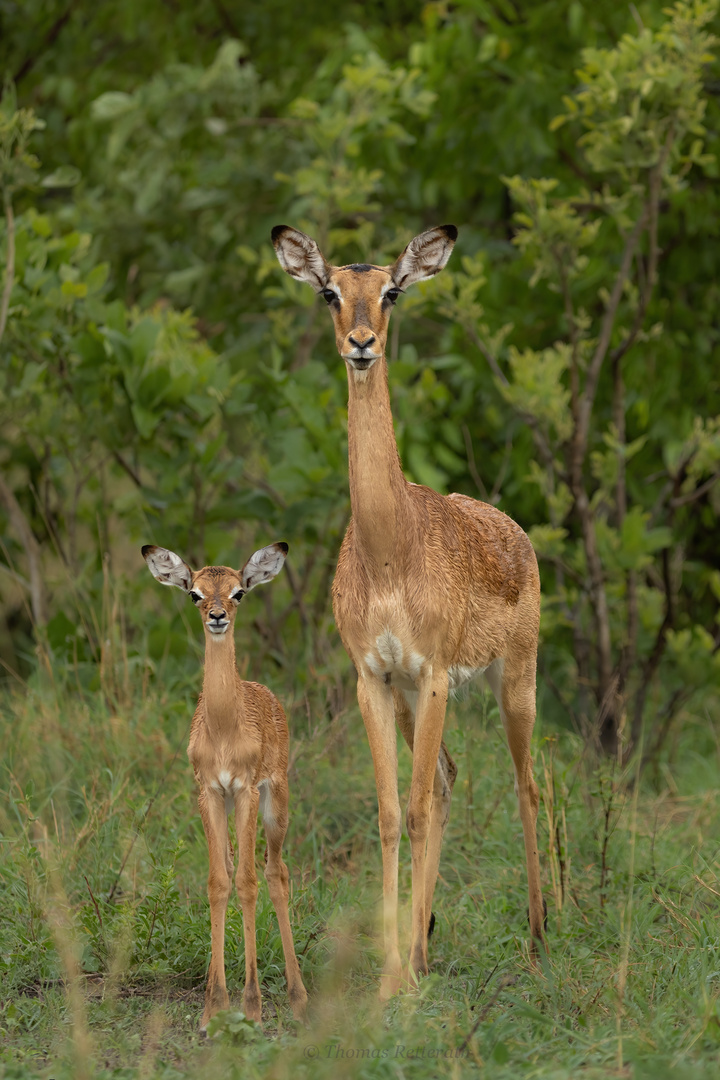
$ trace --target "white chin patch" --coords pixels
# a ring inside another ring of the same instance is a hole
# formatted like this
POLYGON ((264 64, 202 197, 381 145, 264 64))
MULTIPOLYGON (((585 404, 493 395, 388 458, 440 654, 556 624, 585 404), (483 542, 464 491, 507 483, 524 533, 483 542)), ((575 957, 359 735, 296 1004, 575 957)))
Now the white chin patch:
POLYGON ((347 359, 346 361, 352 370, 354 378, 356 382, 364 382, 367 378, 370 370, 378 358, 374 358, 363 366, 356 366, 356 362, 352 359, 347 359))
POLYGON ((230 625, 229 622, 223 625, 219 626, 215 624, 206 624, 209 632, 214 636, 221 636, 226 633, 230 625))

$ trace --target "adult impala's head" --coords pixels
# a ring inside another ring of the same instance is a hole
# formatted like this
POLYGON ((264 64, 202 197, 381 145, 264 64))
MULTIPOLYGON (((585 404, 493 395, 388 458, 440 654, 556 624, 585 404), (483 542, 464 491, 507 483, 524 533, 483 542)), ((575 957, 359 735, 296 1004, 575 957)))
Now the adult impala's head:
POLYGON ((232 629, 238 605, 245 594, 257 585, 271 580, 280 572, 288 552, 288 544, 279 541, 255 552, 239 571, 223 566, 210 566, 194 572, 175 552, 152 544, 143 546, 142 553, 153 576, 164 585, 175 586, 187 594, 201 613, 207 639, 218 639, 232 629))
POLYGON ((383 267, 365 264, 353 264, 335 268, 326 261, 315 241, 305 234, 289 226, 279 225, 272 229, 272 240, 280 263, 285 271, 293 277, 307 283, 328 302, 334 324, 338 351, 351 369, 365 371, 384 354, 390 313, 397 298, 408 286, 434 276, 444 267, 448 260, 457 237, 457 228, 453 225, 438 226, 416 236, 393 264, 383 267))

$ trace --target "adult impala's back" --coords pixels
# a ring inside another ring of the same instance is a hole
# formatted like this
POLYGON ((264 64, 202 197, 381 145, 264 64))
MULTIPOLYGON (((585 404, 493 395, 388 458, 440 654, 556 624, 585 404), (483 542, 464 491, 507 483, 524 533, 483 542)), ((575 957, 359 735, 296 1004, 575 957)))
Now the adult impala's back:
POLYGON ((397 929, 398 852, 401 830, 394 718, 414 754, 407 822, 412 854, 412 938, 409 964, 415 972, 427 972, 427 938, 443 834, 449 814, 451 792, 457 770, 441 739, 449 691, 484 671, 498 702, 514 765, 527 858, 530 928, 534 943, 543 939, 544 915, 536 837, 538 795, 532 772, 530 742, 535 716, 536 659, 540 609, 538 565, 529 539, 516 523, 492 506, 458 494, 442 496, 426 487, 407 482, 402 473, 392 425, 385 354, 389 318, 396 299, 407 286, 435 275, 446 264, 457 236, 456 227, 446 224, 416 236, 392 266, 329 266, 313 239, 288 226, 277 226, 271 234, 280 263, 290 275, 311 285, 329 303, 338 349, 347 366, 349 389, 348 426, 352 518, 340 552, 332 602, 339 632, 358 673, 358 698, 373 757, 379 804, 379 826, 383 857, 385 960, 382 997, 397 991, 401 976, 397 929))

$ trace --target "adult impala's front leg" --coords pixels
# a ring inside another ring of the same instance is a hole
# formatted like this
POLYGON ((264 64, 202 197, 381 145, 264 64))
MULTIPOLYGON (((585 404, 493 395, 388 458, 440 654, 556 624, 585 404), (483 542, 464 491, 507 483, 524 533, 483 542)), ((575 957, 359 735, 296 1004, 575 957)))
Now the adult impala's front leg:
POLYGON ((398 794, 397 773, 397 745, 392 694, 390 686, 373 676, 366 677, 361 674, 358 679, 358 699, 369 742, 373 760, 378 800, 379 828, 382 851, 383 875, 383 918, 385 959, 380 991, 381 1000, 386 1000, 399 990, 401 976, 401 965, 398 941, 398 859, 401 830, 401 814, 398 794))
MULTIPOLYGON (((407 828, 411 845, 412 867, 412 935, 410 955, 411 979, 413 974, 427 973, 427 936, 430 914, 427 879, 428 839, 430 831, 432 800, 448 695, 448 675, 446 669, 429 672, 420 682, 413 742, 413 765, 411 787, 407 813, 407 828)), ((439 862, 439 851, 430 852, 434 862, 436 854, 439 862)))
MULTIPOLYGON (((429 923, 432 921, 432 903, 437 880, 444 833, 449 819, 452 792, 457 774, 457 767, 445 745, 442 741, 435 774, 426 856, 425 900, 429 923)), ((412 754, 414 750, 414 733, 415 717, 404 694, 395 688, 393 693, 396 721, 412 754)))

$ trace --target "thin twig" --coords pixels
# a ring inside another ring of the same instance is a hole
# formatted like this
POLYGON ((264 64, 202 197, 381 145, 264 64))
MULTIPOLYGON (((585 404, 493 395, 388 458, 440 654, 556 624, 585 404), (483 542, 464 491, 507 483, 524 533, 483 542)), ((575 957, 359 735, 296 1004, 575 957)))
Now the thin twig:
POLYGON ((115 460, 133 481, 138 488, 143 488, 143 484, 142 480, 136 471, 129 465, 118 451, 114 449, 112 455, 115 460))
POLYGON ((720 470, 714 474, 714 475, 693 491, 679 497, 671 499, 669 504, 672 509, 675 509, 696 501, 708 492, 720 478, 720 470))
POLYGON ((465 444, 468 469, 473 480, 482 495, 483 499, 488 500, 488 492, 477 469, 474 454, 471 436, 467 425, 463 423, 461 428, 465 444))
MULTIPOLYGON (((472 1028, 458 1048, 458 1055, 461 1055, 468 1045, 480 1025, 498 999, 503 990, 517 981, 516 976, 509 976, 505 975, 500 979, 492 996, 477 1016, 472 1028)), ((499 961, 487 977, 480 990, 479 997, 483 994, 490 980, 497 970, 499 961)))
POLYGON ((97 916, 100 929, 103 930, 103 923, 102 918, 97 901, 90 886, 87 876, 83 874, 84 879, 92 902, 97 916))

